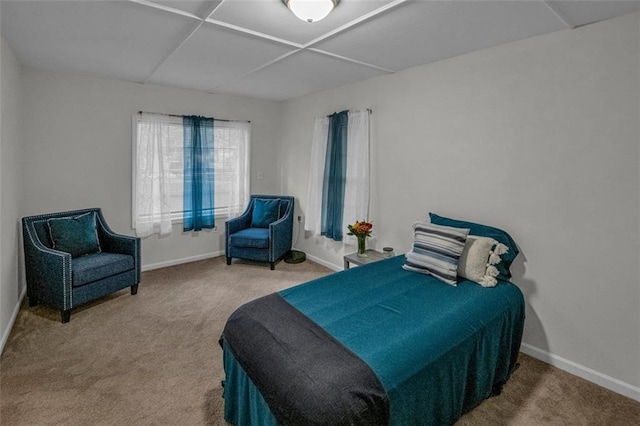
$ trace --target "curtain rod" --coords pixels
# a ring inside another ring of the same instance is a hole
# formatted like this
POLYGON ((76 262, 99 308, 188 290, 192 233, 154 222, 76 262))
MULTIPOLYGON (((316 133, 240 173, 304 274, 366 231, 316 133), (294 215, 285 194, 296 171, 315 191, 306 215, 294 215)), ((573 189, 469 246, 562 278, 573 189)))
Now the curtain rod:
MULTIPOLYGON (((366 110, 370 116, 373 112, 372 109, 368 108, 366 110)), ((323 117, 327 117, 329 116, 325 116, 323 117)), ((348 109, 347 111, 349 111, 348 109)))
MULTIPOLYGON (((153 114, 164 115, 172 117, 178 117, 182 118, 184 116, 182 115, 173 114, 169 114, 150 112, 138 111, 139 114, 147 113, 148 114, 153 114)), ((236 120, 220 119, 214 118, 214 121, 229 122, 244 122, 251 123, 251 121, 247 120, 236 120)))
MULTIPOLYGON (((371 108, 366 108, 366 111, 371 115, 373 112, 371 108)), ((348 109, 347 111, 349 111, 348 109)))
MULTIPOLYGON (((366 111, 371 115, 373 112, 371 108, 366 108, 366 111)), ((351 110, 346 110, 349 111, 351 110)))

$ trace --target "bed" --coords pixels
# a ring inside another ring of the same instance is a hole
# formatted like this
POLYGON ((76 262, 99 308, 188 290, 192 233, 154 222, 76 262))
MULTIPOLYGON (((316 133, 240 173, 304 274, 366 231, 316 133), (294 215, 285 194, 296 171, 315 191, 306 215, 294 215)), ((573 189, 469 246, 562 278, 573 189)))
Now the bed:
POLYGON ((393 258, 329 275, 256 300, 240 307, 228 320, 220 342, 223 348, 225 421, 237 425, 318 424, 334 425, 341 424, 453 424, 461 415, 500 390, 516 367, 524 323, 524 298, 515 284, 500 279, 492 289, 467 280, 460 281, 457 286, 450 286, 435 278, 403 269, 404 255, 393 258))

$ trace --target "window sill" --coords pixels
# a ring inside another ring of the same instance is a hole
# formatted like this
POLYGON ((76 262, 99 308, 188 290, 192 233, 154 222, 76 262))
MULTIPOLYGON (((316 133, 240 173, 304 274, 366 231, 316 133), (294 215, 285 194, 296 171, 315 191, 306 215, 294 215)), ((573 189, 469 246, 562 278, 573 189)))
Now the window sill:
MULTIPOLYGON (((172 218, 171 223, 173 224, 171 225, 183 224, 183 222, 184 222, 182 217, 178 217, 180 218, 172 218)), ((214 218, 216 221, 219 220, 227 220, 230 218, 226 215, 215 215, 214 218)), ((217 224, 216 227, 218 226, 217 224)))

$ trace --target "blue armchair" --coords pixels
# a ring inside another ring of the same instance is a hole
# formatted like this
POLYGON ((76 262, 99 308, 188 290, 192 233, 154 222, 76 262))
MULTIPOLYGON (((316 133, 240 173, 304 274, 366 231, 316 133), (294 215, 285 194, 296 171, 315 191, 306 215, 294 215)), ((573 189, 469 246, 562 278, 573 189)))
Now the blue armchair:
POLYGON ((275 262, 281 259, 292 248, 294 197, 288 196, 260 195, 252 195, 245 211, 239 217, 229 220, 225 224, 226 256, 227 264, 231 265, 232 257, 264 262, 269 262, 271 271, 275 269, 275 262))
POLYGON ((41 304, 60 310, 62 322, 67 323, 70 319, 71 310, 79 305, 130 286, 131 295, 136 295, 140 278, 140 238, 115 234, 108 226, 99 208, 87 209, 24 217, 22 221, 27 291, 30 306, 41 304))

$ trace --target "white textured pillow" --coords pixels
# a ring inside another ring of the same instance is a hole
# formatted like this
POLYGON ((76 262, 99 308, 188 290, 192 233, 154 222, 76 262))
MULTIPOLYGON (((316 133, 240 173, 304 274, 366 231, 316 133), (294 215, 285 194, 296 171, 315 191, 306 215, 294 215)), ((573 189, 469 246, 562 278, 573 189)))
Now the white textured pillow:
POLYGON ((498 264, 501 260, 500 255, 506 253, 507 247, 491 238, 472 235, 468 235, 465 246, 460 256, 457 272, 459 276, 466 278, 479 284, 485 287, 494 287, 497 283, 498 270, 494 265, 498 264))

